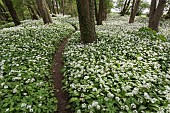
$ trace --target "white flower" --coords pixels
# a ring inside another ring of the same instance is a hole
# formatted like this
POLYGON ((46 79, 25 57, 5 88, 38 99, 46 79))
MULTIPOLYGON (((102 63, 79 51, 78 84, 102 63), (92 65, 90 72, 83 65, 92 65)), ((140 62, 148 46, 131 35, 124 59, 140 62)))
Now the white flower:
POLYGON ((7 108, 6 111, 7 113, 9 110, 9 108, 7 108))
POLYGON ((82 106, 82 108, 86 108, 86 103, 83 103, 82 106))
POLYGON ((26 103, 22 103, 21 106, 22 107, 26 107, 27 104, 26 103))
POLYGON ((8 85, 6 85, 5 84, 4 89, 7 89, 8 87, 8 85))
POLYGON ((136 108, 136 104, 132 103, 131 106, 132 108, 136 108))
POLYGON ((28 110, 31 112, 33 112, 33 109, 28 110))
POLYGON ((88 105, 88 109, 91 109, 92 107, 92 105, 88 105))
POLYGON ((41 103, 37 105, 39 106, 39 107, 43 105, 41 103))
POLYGON ((98 104, 98 102, 94 101, 92 103, 92 107, 99 105, 98 104))
POLYGON ((31 109, 32 106, 31 105, 27 105, 27 109, 31 109))
POLYGON ((108 98, 113 98, 115 96, 113 94, 109 92, 107 95, 108 98))
POLYGON ((16 93, 17 91, 17 89, 15 87, 13 90, 13 93, 16 93))
POLYGON ((81 113, 81 110, 77 110, 77 113, 81 113))
POLYGON ((100 109, 100 105, 97 105, 96 107, 99 111, 100 109))

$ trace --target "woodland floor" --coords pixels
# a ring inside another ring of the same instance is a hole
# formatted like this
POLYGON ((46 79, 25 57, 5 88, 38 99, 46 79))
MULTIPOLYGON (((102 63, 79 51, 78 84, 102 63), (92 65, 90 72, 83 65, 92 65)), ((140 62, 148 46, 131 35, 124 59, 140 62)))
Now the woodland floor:
POLYGON ((63 51, 64 53, 64 48, 67 42, 68 42, 67 37, 65 38, 64 39, 59 46, 57 51, 56 52, 54 56, 54 62, 53 71, 53 75, 55 90, 55 94, 58 100, 58 111, 55 113, 71 113, 73 112, 69 109, 67 109, 68 104, 69 106, 69 101, 68 94, 62 90, 63 84, 62 86, 62 81, 64 78, 62 74, 61 75, 61 70, 63 66, 62 55, 63 51))

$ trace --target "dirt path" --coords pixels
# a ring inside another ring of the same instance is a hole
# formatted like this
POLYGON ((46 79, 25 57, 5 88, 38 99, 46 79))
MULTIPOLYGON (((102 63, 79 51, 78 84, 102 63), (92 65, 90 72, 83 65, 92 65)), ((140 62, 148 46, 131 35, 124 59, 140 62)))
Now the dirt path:
POLYGON ((67 93, 62 90, 62 81, 64 78, 60 71, 61 70, 63 66, 62 57, 62 53, 64 52, 64 48, 67 42, 68 42, 67 38, 63 39, 63 40, 59 46, 57 51, 56 52, 54 56, 54 61, 55 63, 52 70, 53 72, 53 76, 55 89, 55 91, 56 89, 55 94, 58 100, 58 111, 55 113, 73 113, 70 109, 66 109, 66 106, 69 105, 69 101, 67 93))

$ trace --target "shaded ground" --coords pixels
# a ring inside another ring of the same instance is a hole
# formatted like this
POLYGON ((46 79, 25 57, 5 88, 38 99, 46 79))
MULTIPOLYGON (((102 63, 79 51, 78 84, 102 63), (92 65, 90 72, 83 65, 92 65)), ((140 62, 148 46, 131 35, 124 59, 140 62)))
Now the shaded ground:
POLYGON ((63 66, 62 57, 62 53, 64 52, 64 48, 67 42, 68 42, 67 38, 65 38, 61 43, 58 48, 58 49, 55 54, 54 57, 54 63, 55 61, 53 68, 53 75, 55 90, 55 94, 58 100, 58 111, 55 113, 73 113, 70 109, 66 109, 66 106, 69 105, 69 99, 67 93, 62 90, 63 84, 62 85, 62 81, 64 78, 62 74, 61 75, 61 70, 63 66))

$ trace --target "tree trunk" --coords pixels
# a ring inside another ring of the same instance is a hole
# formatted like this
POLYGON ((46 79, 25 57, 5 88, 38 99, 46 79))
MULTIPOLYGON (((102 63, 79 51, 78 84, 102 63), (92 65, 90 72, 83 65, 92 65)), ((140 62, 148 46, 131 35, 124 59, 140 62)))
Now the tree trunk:
POLYGON ((77 6, 79 17, 80 30, 81 34, 81 42, 85 44, 87 43, 91 43, 95 41, 96 41, 95 23, 94 18, 94 0, 76 0, 77 2, 77 6))
POLYGON ((138 8, 139 8, 140 0, 136 0, 136 3, 135 0, 133 0, 132 8, 130 17, 129 22, 130 23, 134 23, 134 21, 138 8))
POLYGON ((124 16, 127 11, 128 8, 130 4, 131 0, 127 1, 129 0, 126 0, 123 8, 121 12, 120 11, 121 16, 124 16))
POLYGON ((51 0, 46 0, 46 3, 51 14, 53 13, 53 9, 52 2, 51 0))
POLYGON ((4 6, 0 3, 0 12, 1 20, 8 21, 9 23, 9 15, 5 12, 7 12, 4 6))
POLYGON ((47 5, 45 0, 36 0, 36 3, 40 12, 42 19, 43 17, 44 24, 52 23, 52 18, 51 20, 50 14, 48 10, 47 5))
POLYGON ((57 0, 56 1, 56 6, 57 14, 59 14, 58 2, 57 0))
POLYGON ((154 29, 152 30, 158 31, 158 27, 160 19, 163 13, 164 8, 166 3, 166 0, 159 0, 158 6, 156 7, 157 2, 155 1, 157 0, 152 0, 151 3, 150 11, 149 22, 149 28, 154 29))
POLYGON ((103 15, 104 5, 104 1, 103 0, 99 0, 99 10, 97 22, 97 25, 102 25, 102 22, 103 18, 102 20, 103 15))
POLYGON ((38 16, 36 12, 32 6, 30 5, 27 6, 30 11, 30 13, 33 21, 34 20, 38 20, 38 16))
POLYGON ((104 21, 106 21, 107 17, 107 4, 109 3, 106 3, 110 1, 106 0, 105 0, 104 5, 102 17, 103 22, 104 21))
POLYGON ((62 12, 64 16, 65 14, 65 2, 66 1, 62 0, 62 12))
POLYGON ((21 23, 14 8, 11 0, 4 0, 5 4, 7 7, 12 18, 15 25, 16 26, 21 24, 21 23))
POLYGON ((52 10, 53 14, 57 14, 57 6, 55 5, 57 5, 55 0, 52 0, 52 7, 53 5, 52 10))
POLYGON ((95 13, 96 22, 98 19, 98 13, 96 0, 94 0, 95 13))

